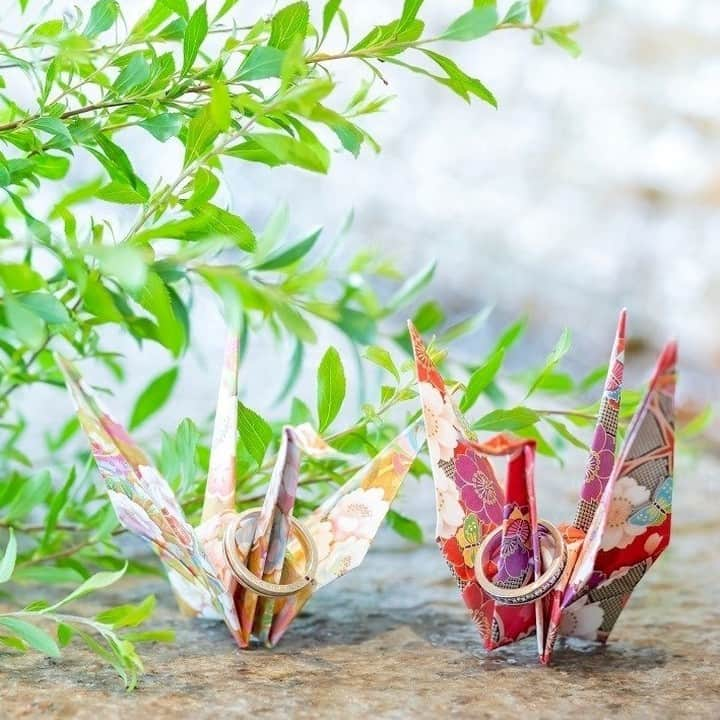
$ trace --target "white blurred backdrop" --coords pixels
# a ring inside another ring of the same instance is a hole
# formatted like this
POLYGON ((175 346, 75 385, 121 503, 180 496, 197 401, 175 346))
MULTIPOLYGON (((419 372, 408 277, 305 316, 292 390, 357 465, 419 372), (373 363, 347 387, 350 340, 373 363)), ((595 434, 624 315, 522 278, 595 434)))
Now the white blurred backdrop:
MULTIPOLYGON (((348 251, 367 246, 379 247, 409 273, 437 258, 437 276, 428 294, 442 301, 451 317, 459 317, 492 303, 496 308, 485 331, 464 342, 460 350, 468 356, 485 352, 493 331, 524 312, 531 316, 530 353, 543 357, 565 324, 574 331, 576 349, 569 362, 582 370, 605 362, 618 308, 627 305, 636 346, 655 350, 669 335, 680 339, 686 393, 703 400, 717 396, 720 355, 718 308, 720 298, 720 6, 716 0, 552 0, 546 24, 579 21, 583 55, 576 61, 554 46, 534 47, 527 32, 500 32, 475 43, 458 43, 448 49, 461 66, 489 86, 501 102, 499 111, 478 102, 470 106, 445 89, 388 66, 389 93, 398 96, 381 115, 369 119, 368 127, 384 148, 379 157, 364 149, 358 160, 338 152, 327 177, 298 170, 228 162, 224 201, 259 229, 277 206, 287 202, 296 234, 322 224, 330 241, 353 209, 355 219, 348 238, 348 251)), ((212 411, 224 331, 216 301, 206 296, 195 308, 193 344, 172 402, 153 423, 172 427, 182 416, 205 417, 212 411)), ((174 177, 182 157, 180 144, 156 145, 143 131, 127 130, 124 140, 150 186, 159 176, 174 177)), ((285 363, 271 344, 255 344, 244 373, 248 401, 263 412, 282 381, 268 381, 285 363)), ((139 349, 130 339, 118 340, 132 367, 129 390, 116 399, 124 418, 138 390, 171 362, 162 348, 139 349)), ((359 38, 371 24, 389 21, 399 13, 400 0, 344 3, 359 38)), ((467 8, 469 2, 427 0, 420 14, 430 28, 440 29, 467 8)), ((335 68, 350 91, 367 70, 346 61, 335 68)), ((629 360, 633 378, 647 376, 651 359, 629 360)), ((92 2, 53 1, 53 13, 77 4, 87 10, 92 2)), ((41 417, 45 391, 26 396, 41 417)), ((47 400, 64 409, 64 397, 47 389, 47 400)), ((124 2, 123 9, 131 20, 137 13, 135 3, 124 2)), ((259 4, 239 4, 242 11, 255 15, 259 4)), ((325 343, 336 338, 329 334, 309 361, 310 368, 325 343)), ((317 19, 322 4, 310 2, 317 19)), ((132 213, 120 218, 130 224, 132 213)))

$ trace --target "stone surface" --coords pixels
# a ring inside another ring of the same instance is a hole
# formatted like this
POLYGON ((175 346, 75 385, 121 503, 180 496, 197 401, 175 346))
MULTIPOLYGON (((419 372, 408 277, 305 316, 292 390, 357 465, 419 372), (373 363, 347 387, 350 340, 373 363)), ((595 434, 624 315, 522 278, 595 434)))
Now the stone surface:
MULTIPOLYGON (((641 718, 664 717, 716 718, 720 716, 720 613, 716 605, 720 587, 715 549, 720 525, 716 505, 703 501, 719 468, 713 460, 682 459, 674 509, 674 538, 669 550, 643 580, 620 619, 607 647, 567 640, 559 644, 552 667, 539 666, 533 639, 486 654, 434 544, 412 547, 385 531, 361 568, 319 593, 275 650, 238 651, 221 625, 181 619, 163 581, 130 580, 91 602, 137 601, 153 591, 160 602, 153 625, 176 628, 177 642, 144 647, 146 671, 135 692, 127 694, 115 673, 77 645, 70 646, 59 661, 0 652, 0 718, 195 718, 232 717, 350 718, 525 717, 641 718)), ((541 513, 555 522, 567 516, 577 487, 578 467, 556 470, 542 464, 537 473, 541 513)), ((433 510, 429 482, 406 489, 401 508, 431 526, 433 510)), ((89 604, 78 609, 91 612, 99 606, 89 604)))

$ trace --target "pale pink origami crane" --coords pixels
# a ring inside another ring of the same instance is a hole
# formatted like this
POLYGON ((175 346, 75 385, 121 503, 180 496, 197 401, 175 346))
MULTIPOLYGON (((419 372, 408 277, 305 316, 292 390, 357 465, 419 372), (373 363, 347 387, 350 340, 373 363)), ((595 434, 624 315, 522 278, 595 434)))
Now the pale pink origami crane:
POLYGON ((536 633, 540 661, 548 663, 558 634, 605 642, 636 585, 667 546, 670 538, 674 441, 675 343, 669 343, 661 353, 647 392, 630 425, 619 458, 614 457, 623 376, 626 314, 622 311, 574 521, 557 527, 537 517, 534 484, 535 442, 501 434, 480 443, 458 411, 416 331, 410 326, 437 501, 437 539, 488 650, 536 633), (498 481, 491 457, 507 457, 507 472, 503 489, 498 481))
POLYGON ((410 426, 300 524, 292 518, 302 452, 316 458, 337 455, 308 425, 284 428, 277 458, 262 509, 240 516, 235 512, 238 360, 237 337, 229 336, 217 405, 209 470, 201 524, 191 528, 169 486, 124 429, 103 410, 70 361, 56 357, 76 406, 80 422, 90 441, 91 448, 120 523, 131 532, 149 541, 164 565, 181 610, 187 615, 222 619, 241 648, 248 647, 252 639, 274 646, 314 592, 361 564, 421 445, 420 427, 410 426))

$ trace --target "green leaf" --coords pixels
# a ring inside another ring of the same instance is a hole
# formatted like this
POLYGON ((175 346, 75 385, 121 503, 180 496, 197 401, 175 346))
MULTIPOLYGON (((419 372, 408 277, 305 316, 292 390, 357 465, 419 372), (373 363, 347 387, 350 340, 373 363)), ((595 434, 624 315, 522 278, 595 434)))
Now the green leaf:
POLYGON ((607 366, 603 363, 592 370, 577 383, 577 388, 579 392, 583 393, 589 390, 596 385, 605 380, 607 373, 607 366))
POLYGON ((567 52, 574 58, 579 57, 581 53, 581 47, 567 32, 559 28, 550 28, 545 30, 545 34, 551 38, 555 44, 567 52))
POLYGON ((4 298, 4 308, 6 317, 10 327, 15 333, 22 343, 33 349, 39 348, 45 340, 46 333, 45 328, 45 324, 42 319, 29 309, 24 306, 13 294, 6 294, 4 298))
POLYGON ((206 4, 204 1, 195 11, 188 22, 185 31, 183 41, 183 63, 181 72, 185 76, 191 68, 198 54, 200 48, 207 35, 208 27, 206 4))
POLYGON ((133 408, 129 426, 131 430, 137 427, 162 408, 169 398, 177 380, 178 374, 178 367, 172 367, 152 380, 140 394, 133 408))
MULTIPOLYGON (((440 326, 445 321, 445 315, 440 305, 435 301, 428 301, 420 306, 413 316, 412 321, 419 333, 426 333, 440 326)), ((406 335, 405 331, 402 332, 403 336, 406 335)))
POLYGON ((685 440, 701 435, 705 429, 709 426, 714 414, 712 406, 708 405, 678 429, 678 437, 685 440))
POLYGON ((289 332, 305 342, 310 343, 314 343, 317 339, 314 331, 308 322, 300 312, 286 301, 282 300, 275 307, 278 318, 289 332))
POLYGON ((452 325, 442 332, 438 337, 438 343, 444 347, 459 338, 474 332, 486 322, 492 310, 492 306, 488 305, 478 312, 452 325))
MULTIPOLYGON (((59 19, 53 19, 42 22, 33 28, 31 37, 35 39, 39 38, 46 39, 56 38, 62 31, 64 27, 63 21, 59 19)), ((28 0, 21 0, 21 5, 27 4, 28 0)))
POLYGON ((280 133, 257 133, 251 135, 242 143, 234 146, 226 151, 226 154, 250 161, 259 162, 273 166, 283 164, 290 164, 318 173, 326 173, 330 163, 330 155, 326 148, 316 139, 310 139, 306 142, 280 133))
POLYGON ((401 14, 398 25, 398 33, 400 33, 407 29, 415 20, 419 10, 423 4, 425 0, 404 0, 403 8, 401 14))
POLYGON ((519 0, 511 4, 502 21, 502 24, 520 24, 524 22, 527 14, 528 8, 527 0, 519 0))
POLYGON ((172 137, 177 137, 183 125, 183 116, 179 113, 163 113, 146 119, 137 124, 148 132, 154 137, 161 142, 165 142, 172 137))
POLYGON ((287 49, 298 35, 304 38, 307 31, 309 19, 309 8, 307 2, 295 2, 279 10, 272 18, 270 37, 268 41, 269 46, 281 49, 287 49))
POLYGON ((343 148, 357 158, 366 136, 358 126, 348 121, 339 114, 317 104, 311 114, 311 118, 318 122, 323 122, 333 131, 340 141, 343 148))
POLYGON ((258 466, 262 465, 263 460, 268 447, 272 439, 272 429, 268 423, 258 414, 246 406, 242 402, 238 402, 238 423, 239 439, 241 443, 247 451, 256 462, 258 466))
POLYGON ((60 623, 57 627, 57 633, 58 643, 60 647, 66 647, 72 639, 74 632, 72 627, 64 623, 60 623))
POLYGON ((255 266, 255 270, 276 270, 284 268, 297 262, 307 255, 314 246, 322 231, 323 230, 319 229, 305 238, 287 247, 278 249, 259 264, 255 266))
POLYGON ((343 305, 340 309, 340 318, 334 322, 345 334, 357 343, 367 345, 375 342, 377 333, 377 320, 366 312, 354 309, 343 305))
POLYGON ((113 181, 102 187, 97 191, 96 196, 98 199, 113 203, 135 205, 144 203, 147 198, 137 190, 129 185, 122 183, 113 181))
POLYGON ((188 125, 187 135, 185 141, 185 151, 184 166, 186 167, 193 161, 202 155, 211 148, 213 142, 220 133, 220 129, 214 122, 209 105, 206 105, 197 112, 188 125))
POLYGON ((527 318, 522 318, 509 326, 504 330, 497 342, 493 350, 494 351, 501 349, 507 351, 523 336, 527 328, 527 318))
POLYGON ((209 108, 211 117, 214 123, 219 130, 224 132, 229 128, 231 121, 231 100, 226 86, 222 83, 214 83, 211 91, 209 108))
POLYGON ((39 628, 23 620, 13 617, 0 615, 0 626, 5 627, 31 647, 39 651, 48 656, 56 658, 60 656, 60 651, 56 643, 51 636, 39 628))
MULTIPOLYGON (((67 503, 71 489, 76 481, 76 468, 73 464, 63 485, 54 495, 49 505, 48 511, 44 521, 44 531, 40 549, 45 550, 49 544, 58 521, 67 503)), ((75 428, 79 430, 79 425, 76 418, 72 418, 75 428)), ((55 449, 59 449, 64 443, 55 443, 55 449)), ((65 427, 69 427, 68 422, 65 427)))
POLYGON ((419 38, 424 28, 424 23, 418 19, 411 20, 401 27, 401 20, 399 19, 386 24, 373 27, 361 40, 352 47, 351 52, 367 48, 374 48, 385 58, 402 52, 403 47, 384 47, 390 44, 395 45, 413 42, 419 38))
POLYGON ((388 371, 398 382, 400 379, 400 374, 389 352, 384 348, 377 346, 369 346, 366 351, 364 357, 388 371))
POLYGON ((436 262, 433 261, 417 273, 406 280, 402 285, 392 296, 389 300, 386 306, 386 314, 391 314, 409 303, 429 284, 433 277, 436 267, 436 262))
POLYGON ((333 347, 329 347, 323 357, 318 368, 317 379, 317 409, 319 424, 319 431, 323 432, 332 422, 338 414, 342 406, 346 390, 346 382, 344 370, 338 351, 333 347))
POLYGON ((254 46, 246 56, 238 71, 237 80, 249 81, 263 79, 273 77, 280 77, 280 75, 285 55, 284 51, 274 47, 258 46, 254 46))
POLYGON ((191 483, 195 480, 198 468, 197 459, 197 451, 200 434, 193 422, 186 417, 178 426, 174 437, 167 433, 162 432, 161 449, 158 461, 158 469, 161 475, 167 479, 172 489, 178 493, 183 493, 189 489, 191 483))
POLYGON ((189 18, 189 10, 187 0, 161 0, 161 2, 174 12, 180 17, 186 20, 189 18))
POLYGON ((539 370, 529 388, 525 397, 528 398, 542 383, 545 379, 554 369, 560 361, 567 353, 571 346, 571 336, 569 330, 565 328, 560 337, 553 350, 547 358, 543 367, 539 370))
POLYGON ((148 270, 145 254, 140 248, 125 244, 93 247, 89 253, 98 258, 101 271, 106 275, 113 277, 121 284, 123 288, 131 292, 137 291, 144 287, 147 280, 148 270))
POLYGON ((491 353, 482 365, 479 366, 472 374, 468 382, 467 387, 459 405, 461 411, 466 412, 474 405, 480 395, 493 381, 502 365, 504 358, 504 349, 499 349, 491 353))
POLYGON ((287 204, 282 204, 274 211, 257 239, 257 256, 262 259, 267 256, 285 236, 289 225, 289 214, 287 204))
POLYGON ((44 585, 51 584, 64 585, 76 583, 84 578, 74 568, 70 567, 32 565, 28 566, 16 567, 13 580, 19 583, 25 582, 44 585))
POLYGON ((61 179, 67 175, 70 167, 70 162, 68 158, 48 153, 36 156, 32 165, 32 171, 36 174, 42 177, 54 180, 61 179))
POLYGON ((469 101, 469 95, 473 95, 486 102, 497 109, 498 104, 496 99, 490 90, 479 80, 468 75, 453 61, 449 58, 429 50, 423 50, 422 52, 429 57, 444 70, 448 78, 444 83, 459 95, 469 101))
POLYGON ((333 20, 337 13, 341 3, 341 0, 328 0, 325 4, 323 10, 322 39, 326 37, 333 20))
POLYGON ((386 516, 386 521, 390 528, 400 536, 412 542, 419 544, 423 544, 423 533, 421 528, 415 520, 402 515, 395 510, 389 509, 386 516))
POLYGON ((191 196, 183 202, 184 208, 188 211, 198 210, 212 199, 216 193, 219 187, 219 181, 216 175, 208 169, 200 168, 195 174, 193 180, 193 191, 191 196))
POLYGON ((174 642, 175 638, 175 634, 174 630, 168 629, 160 629, 156 630, 152 630, 136 632, 128 632, 123 634, 123 637, 126 641, 134 643, 151 642, 174 642))
POLYGON ((554 428, 555 431, 563 438, 571 444, 576 447, 583 450, 588 450, 588 445, 572 433, 565 424, 549 417, 545 416, 543 419, 554 428))
POLYGON ((13 291, 19 291, 23 292, 37 290, 45 286, 45 282, 42 275, 25 263, 16 263, 4 262, 0 264, 0 284, 13 291))
POLYGON ((510 409, 497 409, 480 418, 473 426, 475 430, 498 431, 516 431, 533 425, 540 420, 540 415, 532 409, 525 407, 520 406, 510 409))
POLYGON ((37 316, 49 324, 63 324, 70 321, 70 316, 65 306, 52 294, 45 292, 34 292, 16 296, 18 302, 37 316))
POLYGON ((113 85, 114 90, 121 96, 126 96, 145 85, 151 79, 151 70, 150 66, 144 57, 141 51, 132 53, 130 60, 120 72, 113 85))
POLYGON ((11 648, 19 651, 24 653, 27 649, 27 645, 24 641, 19 638, 13 636, 5 635, 0 635, 0 645, 11 648))
POLYGON ((127 568, 127 562, 121 570, 114 572, 99 572, 93 575, 86 580, 72 592, 58 602, 47 608, 45 612, 51 612, 64 605, 85 595, 113 584, 123 577, 127 568))
POLYGON ((50 117, 44 116, 33 120, 27 125, 31 128, 49 134, 53 139, 53 147, 64 148, 70 147, 73 143, 73 139, 66 125, 60 120, 54 117, 50 117))
POLYGON ((2 557, 0 560, 0 584, 7 582, 13 574, 17 555, 17 543, 15 538, 13 529, 10 527, 9 532, 8 542, 2 557))
MULTIPOLYGON (((295 82, 297 78, 304 77, 308 70, 304 54, 304 37, 301 35, 297 35, 285 51, 285 55, 281 69, 280 76, 281 81, 280 92, 284 94, 289 87, 295 82)), ((301 85, 296 92, 302 92, 303 89, 301 85)))
POLYGON ((83 33, 86 37, 93 38, 112 27, 118 16, 120 7, 117 0, 100 0, 92 6, 88 21, 83 33))
POLYGON ((568 373, 551 371, 542 378, 535 389, 545 393, 558 394, 567 394, 573 391, 575 386, 572 376, 568 373))
POLYGON ((171 16, 171 8, 162 0, 155 0, 150 9, 143 15, 140 18, 132 28, 129 37, 133 39, 143 39, 149 35, 171 16))
POLYGON ((97 133, 94 138, 104 154, 97 157, 100 159, 105 159, 104 166, 110 175, 112 179, 123 181, 137 188, 142 181, 136 174, 133 166, 127 154, 120 146, 113 142, 104 133, 97 133))
POLYGON ((439 38, 447 40, 466 41, 477 39, 491 32, 496 27, 498 20, 497 9, 492 6, 484 5, 472 9, 455 20, 445 31, 439 38))
POLYGON ((252 230, 242 218, 228 211, 211 204, 206 204, 200 209, 193 212, 193 216, 202 221, 202 229, 197 229, 187 235, 188 239, 217 236, 231 239, 240 249, 250 252, 255 249, 255 236, 252 230))
POLYGON ((530 0, 529 7, 531 16, 533 23, 537 23, 541 20, 549 0, 530 0))
POLYGON ((123 316, 120 312, 113 296, 99 279, 91 276, 88 280, 83 295, 83 301, 84 309, 94 315, 101 322, 123 322, 123 316))
POLYGON ((198 158, 210 149, 215 139, 220 133, 220 129, 213 121, 209 105, 206 105, 199 110, 188 124, 187 134, 185 138, 185 157, 184 166, 186 167, 194 160, 198 158))

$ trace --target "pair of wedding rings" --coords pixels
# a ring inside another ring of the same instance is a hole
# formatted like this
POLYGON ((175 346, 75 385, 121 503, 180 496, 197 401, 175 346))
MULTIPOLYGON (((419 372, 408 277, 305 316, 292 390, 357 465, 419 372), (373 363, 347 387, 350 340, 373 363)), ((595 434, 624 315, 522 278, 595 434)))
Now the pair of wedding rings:
POLYGON ((567 562, 567 548, 561 533, 552 523, 544 520, 538 520, 538 527, 543 529, 553 540, 555 552, 552 562, 537 579, 518 588, 508 588, 495 584, 486 574, 487 561, 497 549, 501 541, 503 528, 499 526, 489 533, 484 539, 478 549, 475 562, 475 570, 477 582, 486 594, 493 598, 498 604, 519 605, 532 603, 540 599, 552 591, 559 581, 565 569, 567 562))
POLYGON ((223 552, 229 568, 234 577, 242 586, 258 595, 269 598, 282 598, 294 595, 313 583, 317 568, 318 556, 316 547, 311 535, 300 521, 290 515, 291 530, 293 537, 300 543, 305 559, 305 567, 301 578, 291 583, 274 583, 266 581, 259 577, 249 570, 245 563, 246 559, 240 552, 237 539, 243 525, 257 520, 261 512, 260 508, 253 508, 242 513, 234 514, 226 526, 223 538, 223 552))
MULTIPOLYGON (((246 559, 238 550, 238 534, 244 523, 256 522, 261 510, 254 508, 233 516, 226 527, 223 539, 223 550, 228 566, 236 580, 244 587, 261 596, 271 598, 282 598, 294 595, 312 583, 317 570, 318 556, 316 547, 311 535, 300 521, 290 516, 292 534, 301 545, 305 559, 305 566, 302 577, 291 583, 274 583, 263 580, 248 569, 245 563, 246 559)), ((540 519, 537 524, 554 540, 555 556, 547 569, 535 581, 517 588, 506 588, 496 584, 486 575, 487 560, 497 549, 502 537, 503 526, 498 526, 486 536, 478 549, 475 564, 476 579, 481 588, 499 604, 520 605, 535 602, 549 593, 559 581, 567 563, 567 548, 560 531, 550 522, 540 519)))

